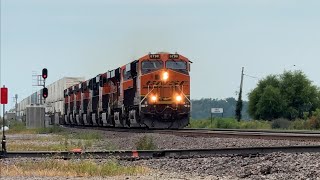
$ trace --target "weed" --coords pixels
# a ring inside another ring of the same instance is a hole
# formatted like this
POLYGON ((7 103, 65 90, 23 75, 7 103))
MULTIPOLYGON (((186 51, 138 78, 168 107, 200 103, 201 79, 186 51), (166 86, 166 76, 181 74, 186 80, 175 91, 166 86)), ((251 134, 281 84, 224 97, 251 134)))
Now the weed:
POLYGON ((98 164, 90 160, 71 161, 67 161, 52 159, 48 159, 40 161, 25 161, 17 163, 14 165, 10 165, 0 164, 1 167, 4 167, 2 171, 2 175, 7 176, 35 176, 60 177, 94 177, 92 176, 101 177, 113 176, 126 175, 137 175, 147 173, 148 169, 141 166, 133 166, 129 167, 120 165, 117 161, 111 160, 106 162, 102 164, 98 164))
POLYGON ((144 135, 146 136, 144 136, 137 141, 135 145, 136 145, 137 150, 153 150, 157 149, 157 147, 155 143, 154 142, 153 138, 150 136, 144 135))
POLYGON ((63 132, 63 128, 59 127, 61 126, 54 125, 53 126, 45 128, 42 128, 36 129, 36 131, 38 134, 42 134, 55 133, 59 133, 63 132))
POLYGON ((110 142, 107 142, 105 146, 105 150, 115 150, 119 149, 116 145, 110 142))
POLYGON ((102 139, 102 135, 100 133, 96 132, 87 132, 83 133, 77 133, 70 135, 73 139, 91 140, 100 140, 102 139))
POLYGON ((68 146, 67 149, 64 145, 60 144, 51 144, 37 145, 30 143, 8 143, 8 145, 7 150, 10 151, 62 151, 69 150, 75 148, 75 147, 68 146))

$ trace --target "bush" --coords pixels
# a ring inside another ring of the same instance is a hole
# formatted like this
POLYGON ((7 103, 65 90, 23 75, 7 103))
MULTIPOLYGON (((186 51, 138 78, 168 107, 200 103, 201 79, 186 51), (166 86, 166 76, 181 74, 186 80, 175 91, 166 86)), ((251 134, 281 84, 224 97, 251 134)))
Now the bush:
POLYGON ((320 118, 317 116, 312 116, 307 122, 308 125, 310 129, 319 129, 320 127, 320 118))
POLYGON ((146 135, 144 136, 136 142, 136 149, 139 150, 153 150, 157 149, 157 147, 155 143, 154 142, 153 138, 150 136, 146 136, 146 135))
POLYGON ((12 133, 17 133, 21 132, 26 131, 26 127, 25 123, 18 121, 11 121, 10 123, 9 132, 12 133))
POLYGON ((289 127, 289 129, 299 130, 303 130, 310 129, 310 126, 309 126, 307 121, 303 119, 297 119, 293 121, 292 121, 289 127))
POLYGON ((216 119, 216 128, 229 129, 237 129, 239 128, 239 124, 237 120, 229 118, 224 118, 226 119, 218 118, 220 119, 216 119))
POLYGON ((288 119, 280 118, 279 119, 273 120, 273 121, 271 125, 272 129, 288 129, 290 125, 290 121, 288 119))
POLYGON ((209 119, 197 120, 190 120, 190 123, 188 127, 191 128, 208 128, 210 127, 215 128, 211 126, 211 122, 210 117, 209 119))
POLYGON ((268 121, 262 121, 253 120, 249 121, 241 121, 240 123, 240 127, 238 128, 243 129, 271 129, 271 123, 268 121))

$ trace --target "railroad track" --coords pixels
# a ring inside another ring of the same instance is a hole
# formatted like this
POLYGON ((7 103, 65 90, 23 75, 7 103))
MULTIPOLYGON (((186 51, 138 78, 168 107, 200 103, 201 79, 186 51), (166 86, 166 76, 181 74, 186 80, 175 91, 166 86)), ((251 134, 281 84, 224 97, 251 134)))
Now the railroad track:
POLYGON ((310 133, 304 132, 306 133, 282 132, 273 132, 253 131, 249 131, 227 130, 187 130, 171 131, 163 130, 161 131, 155 131, 158 133, 170 134, 183 136, 204 137, 211 137, 232 138, 245 138, 260 139, 281 140, 288 140, 307 141, 320 141, 320 133, 310 133))
POLYGON ((116 151, 103 151, 83 152, 79 150, 71 151, 41 151, 33 152, 29 151, 23 152, 8 152, 4 154, 2 153, 0 157, 3 158, 49 158, 66 159, 81 158, 98 159, 113 158, 131 160, 147 159, 156 158, 192 158, 199 157, 222 156, 256 156, 260 155, 273 153, 277 152, 290 153, 302 153, 311 152, 313 153, 320 152, 320 146, 287 146, 283 147, 257 147, 235 148, 208 149, 195 149, 173 150, 150 150, 116 151))
MULTIPOLYGON (((145 129, 139 129, 117 128, 97 127, 87 126, 73 126, 73 128, 89 129, 93 129, 107 131, 123 132, 142 133, 150 133, 169 134, 181 136, 202 137, 210 137, 233 138, 251 138, 256 139, 285 140, 311 141, 320 141, 320 132, 310 131, 284 131, 262 130, 254 130, 222 129, 181 129, 177 130, 145 129)), ((66 126, 69 127, 71 126, 66 126)))

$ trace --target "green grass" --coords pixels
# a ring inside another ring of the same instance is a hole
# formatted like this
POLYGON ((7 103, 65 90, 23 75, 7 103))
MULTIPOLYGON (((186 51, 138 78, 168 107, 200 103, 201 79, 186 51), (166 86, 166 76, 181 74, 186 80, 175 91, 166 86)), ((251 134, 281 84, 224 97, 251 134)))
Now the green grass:
POLYGON ((84 132, 80 133, 75 133, 70 135, 70 138, 75 139, 90 140, 101 140, 103 137, 101 133, 97 132, 84 132))
POLYGON ((54 125, 53 126, 45 128, 40 128, 36 129, 36 133, 39 134, 44 134, 55 133, 59 133, 63 132, 63 128, 59 127, 61 126, 54 125))
POLYGON ((10 151, 68 151, 79 147, 74 145, 69 145, 69 143, 66 147, 63 143, 57 144, 53 144, 41 145, 37 144, 37 145, 31 143, 27 144, 21 143, 8 143, 7 150, 10 151))
POLYGON ((281 118, 270 121, 260 120, 255 120, 245 121, 243 120, 239 122, 235 119, 231 118, 214 118, 211 123, 211 119, 191 120, 189 126, 189 128, 204 128, 215 129, 213 128, 222 129, 264 129, 269 130, 267 129, 284 130, 319 130, 320 122, 320 118, 315 117, 311 117, 311 118, 305 120, 303 119, 298 119, 291 121, 281 118))
POLYGON ((61 126, 54 125, 50 127, 43 128, 27 129, 25 124, 24 122, 16 121, 11 121, 8 133, 11 134, 44 134, 55 133, 59 133, 63 132, 63 128, 59 127, 61 126))
POLYGON ((230 118, 215 118, 211 121, 210 119, 196 120, 191 120, 190 123, 189 128, 212 128, 231 129, 271 129, 271 123, 267 121, 259 121, 255 120, 249 121, 242 121, 238 122, 236 119, 230 118))

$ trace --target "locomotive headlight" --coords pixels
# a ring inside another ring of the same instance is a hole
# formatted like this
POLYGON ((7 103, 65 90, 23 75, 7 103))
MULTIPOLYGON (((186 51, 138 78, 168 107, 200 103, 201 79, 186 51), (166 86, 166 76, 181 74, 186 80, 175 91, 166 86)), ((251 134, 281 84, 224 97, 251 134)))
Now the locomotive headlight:
POLYGON ((169 73, 167 72, 163 72, 162 76, 162 80, 166 81, 169 77, 169 73))
POLYGON ((157 96, 153 95, 151 97, 151 101, 154 102, 158 101, 157 100, 157 96))
POLYGON ((179 95, 176 96, 176 101, 179 102, 183 101, 182 100, 182 97, 179 95))

